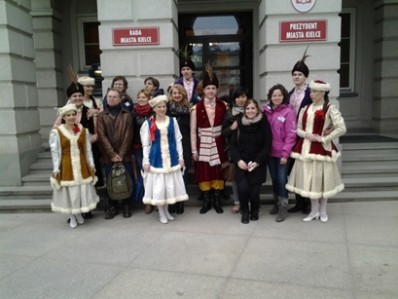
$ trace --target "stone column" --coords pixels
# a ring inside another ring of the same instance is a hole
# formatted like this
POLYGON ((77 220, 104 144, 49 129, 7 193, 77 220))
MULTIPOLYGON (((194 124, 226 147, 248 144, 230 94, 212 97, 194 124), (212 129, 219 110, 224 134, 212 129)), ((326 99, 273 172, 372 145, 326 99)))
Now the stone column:
POLYGON ((32 30, 32 19, 29 13, 31 8, 31 1, 0 0, 0 75, 0 186, 16 186, 21 185, 21 177, 28 172, 30 166, 35 160, 35 156, 42 146, 39 130, 40 128, 39 113, 37 109, 38 103, 36 87, 36 71, 34 61, 34 52, 32 30))
POLYGON ((176 53, 178 49, 177 9, 175 0, 162 0, 160 6, 158 0, 148 0, 144 1, 136 0, 119 0, 115 6, 115 2, 106 0, 98 0, 97 3, 98 14, 100 47, 102 52, 101 57, 101 63, 102 73, 104 80, 102 84, 104 95, 111 82, 113 77, 120 75, 126 76, 129 84, 128 93, 134 100, 138 91, 144 87, 144 78, 148 76, 155 76, 160 82, 161 88, 166 89, 169 84, 173 82, 173 75, 178 73, 178 56, 176 53), (112 29, 117 28, 146 27, 154 27, 159 27, 159 45, 133 46, 113 46, 112 29))
POLYGON ((397 17, 398 13, 398 0, 379 0, 374 2, 375 16, 375 38, 374 43, 375 47, 374 56, 374 89, 373 114, 372 119, 375 130, 381 133, 397 133, 398 123, 398 90, 396 86, 398 81, 398 21, 397 17))
POLYGON ((43 1, 33 0, 31 13, 33 24, 33 31, 35 54, 35 61, 37 77, 38 107, 40 115, 41 127, 40 131, 43 142, 47 142, 49 134, 56 116, 55 107, 61 106, 65 104, 65 98, 62 87, 63 85, 62 66, 61 15, 53 3, 60 3, 49 0, 43 1))

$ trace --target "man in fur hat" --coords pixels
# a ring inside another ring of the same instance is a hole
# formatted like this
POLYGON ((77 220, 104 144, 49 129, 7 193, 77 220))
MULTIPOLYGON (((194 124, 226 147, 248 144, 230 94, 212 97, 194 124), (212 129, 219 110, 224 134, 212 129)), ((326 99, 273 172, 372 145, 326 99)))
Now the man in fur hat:
POLYGON ((197 94, 197 86, 199 82, 199 80, 193 77, 193 73, 195 69, 195 65, 194 64, 190 59, 182 59, 180 62, 180 70, 181 76, 177 81, 176 79, 175 84, 179 84, 183 86, 185 89, 187 93, 189 102, 193 104, 196 104, 200 99, 198 95, 197 94))
POLYGON ((214 207, 217 213, 223 213, 221 206, 221 192, 224 188, 224 181, 222 177, 221 165, 226 159, 226 155, 224 149, 224 139, 221 135, 221 131, 226 108, 225 103, 216 97, 219 85, 216 74, 212 72, 210 65, 207 65, 203 80, 203 87, 204 97, 192 108, 191 115, 191 135, 192 157, 195 162, 195 180, 198 184, 200 189, 203 194, 203 205, 200 211, 201 215, 211 209, 212 199, 214 199, 214 207))
POLYGON ((195 66, 191 58, 192 48, 190 52, 187 44, 180 52, 181 59, 180 60, 180 69, 181 77, 175 81, 175 84, 183 85, 187 93, 189 102, 194 105, 200 100, 200 96, 198 96, 197 89, 198 84, 199 80, 193 77, 193 73, 195 70, 195 66))

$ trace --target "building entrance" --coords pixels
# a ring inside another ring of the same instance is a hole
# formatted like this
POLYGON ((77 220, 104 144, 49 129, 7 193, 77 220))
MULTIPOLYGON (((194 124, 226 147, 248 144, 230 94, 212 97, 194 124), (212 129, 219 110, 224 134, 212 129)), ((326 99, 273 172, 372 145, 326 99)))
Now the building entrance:
POLYGON ((179 41, 180 49, 187 49, 196 68, 196 76, 200 78, 204 69, 204 65, 208 62, 212 65, 213 69, 216 73, 220 83, 219 92, 219 96, 228 95, 234 89, 239 86, 245 86, 252 94, 253 82, 253 69, 252 64, 253 58, 252 35, 252 15, 249 11, 244 13, 238 13, 211 15, 196 15, 189 14, 179 15, 179 41))

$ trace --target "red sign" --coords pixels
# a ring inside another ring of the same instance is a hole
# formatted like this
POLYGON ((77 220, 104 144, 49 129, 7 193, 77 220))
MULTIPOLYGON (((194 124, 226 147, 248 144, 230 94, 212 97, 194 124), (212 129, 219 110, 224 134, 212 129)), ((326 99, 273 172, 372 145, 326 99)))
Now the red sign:
POLYGON ((136 28, 119 28, 113 29, 113 46, 132 46, 155 45, 159 45, 159 27, 138 27, 136 28))
POLYGON ((327 24, 326 20, 312 20, 310 21, 286 21, 280 22, 280 42, 291 42, 314 41, 322 41, 326 40, 327 36, 327 24))

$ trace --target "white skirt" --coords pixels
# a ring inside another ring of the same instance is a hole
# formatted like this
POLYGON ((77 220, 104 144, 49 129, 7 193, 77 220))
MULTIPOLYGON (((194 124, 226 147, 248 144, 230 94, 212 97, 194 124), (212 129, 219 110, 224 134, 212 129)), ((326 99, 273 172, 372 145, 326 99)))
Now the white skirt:
POLYGON ((58 190, 54 190, 53 195, 51 206, 52 211, 65 214, 71 214, 86 213, 96 208, 97 203, 99 202, 99 198, 96 192, 95 187, 90 183, 73 186, 68 187, 64 186, 58 190))
POLYGON ((145 192, 143 200, 143 204, 158 205, 173 204, 177 202, 188 200, 188 195, 186 191, 181 171, 180 170, 169 173, 164 173, 144 172, 143 176, 145 192))
POLYGON ((336 163, 332 162, 314 160, 312 161, 303 161, 296 158, 287 183, 285 188, 290 191, 298 194, 304 197, 312 199, 329 198, 342 191, 344 188, 336 163))

